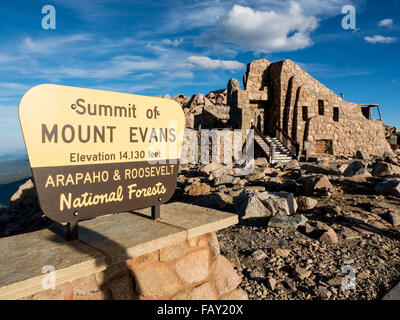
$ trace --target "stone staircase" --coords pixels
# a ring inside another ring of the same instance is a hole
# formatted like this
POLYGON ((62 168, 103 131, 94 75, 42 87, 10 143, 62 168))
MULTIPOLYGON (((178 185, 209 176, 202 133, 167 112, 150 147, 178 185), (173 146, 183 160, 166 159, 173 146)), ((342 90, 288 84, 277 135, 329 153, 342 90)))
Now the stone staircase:
MULTIPOLYGON (((272 163, 283 162, 287 162, 293 159, 295 159, 295 157, 283 144, 279 139, 270 137, 264 137, 266 138, 268 142, 272 144, 274 148, 274 157, 272 163)), ((270 152, 269 147, 263 140, 260 136, 256 135, 253 137, 255 138, 255 142, 259 147, 263 149, 266 154, 269 157, 270 152)))

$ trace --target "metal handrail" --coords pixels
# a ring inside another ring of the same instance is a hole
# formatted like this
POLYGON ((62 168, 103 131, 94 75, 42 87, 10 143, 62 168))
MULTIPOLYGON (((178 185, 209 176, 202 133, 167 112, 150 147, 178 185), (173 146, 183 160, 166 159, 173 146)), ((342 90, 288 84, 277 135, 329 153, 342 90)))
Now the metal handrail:
POLYGON ((281 133, 286 139, 288 139, 295 148, 295 149, 294 153, 288 146, 286 146, 297 158, 299 157, 300 149, 300 143, 294 140, 281 128, 280 128, 279 124, 276 124, 275 127, 275 129, 281 133))
POLYGON ((265 137, 256 127, 252 122, 251 124, 251 129, 255 129, 254 130, 267 145, 268 145, 269 149, 269 155, 268 155, 270 163, 272 163, 274 158, 274 148, 273 144, 268 141, 265 137))

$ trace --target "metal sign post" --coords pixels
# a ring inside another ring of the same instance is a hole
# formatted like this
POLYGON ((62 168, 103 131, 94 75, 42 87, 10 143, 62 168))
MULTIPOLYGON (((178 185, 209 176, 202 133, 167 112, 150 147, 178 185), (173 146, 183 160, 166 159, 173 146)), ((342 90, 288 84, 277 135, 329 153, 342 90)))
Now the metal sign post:
POLYGON ((154 206, 152 206, 151 209, 151 215, 153 220, 155 220, 159 218, 160 218, 160 206, 158 205, 154 206))
POLYGON ((66 237, 68 241, 79 240, 78 223, 79 222, 74 222, 70 223, 67 223, 67 230, 66 237))

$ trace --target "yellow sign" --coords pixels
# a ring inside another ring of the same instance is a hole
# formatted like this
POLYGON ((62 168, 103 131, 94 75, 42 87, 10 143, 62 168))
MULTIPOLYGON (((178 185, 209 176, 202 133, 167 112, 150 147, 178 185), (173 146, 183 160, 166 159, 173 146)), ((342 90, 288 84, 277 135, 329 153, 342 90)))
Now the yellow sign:
POLYGON ((185 121, 181 106, 174 100, 120 93, 55 85, 45 84, 30 89, 21 99, 19 107, 19 116, 31 167, 41 207, 44 213, 52 219, 61 222, 73 222, 109 213, 131 210, 160 204, 168 201, 174 192, 178 170, 178 161, 183 140, 185 121))

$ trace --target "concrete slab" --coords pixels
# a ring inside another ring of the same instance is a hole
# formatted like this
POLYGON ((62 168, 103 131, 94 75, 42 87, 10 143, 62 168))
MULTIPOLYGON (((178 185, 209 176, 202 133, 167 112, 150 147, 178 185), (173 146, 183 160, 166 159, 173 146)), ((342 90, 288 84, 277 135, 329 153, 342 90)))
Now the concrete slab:
POLYGON ((389 291, 382 299, 383 300, 400 300, 400 281, 396 286, 389 291))
MULTIPOLYGON (((167 204, 161 206, 161 217, 158 222, 177 227, 187 230, 188 234, 188 238, 199 236, 203 234, 220 230, 238 223, 238 215, 212 209, 179 202, 174 202, 167 204)), ((150 216, 150 207, 142 210, 136 210, 141 213, 150 216)))
POLYGON ((159 249, 172 244, 186 240, 186 230, 173 226, 166 225, 128 212, 108 216, 100 217, 79 223, 79 237, 80 241, 105 253, 107 257, 107 263, 112 264, 124 261, 159 249))
POLYGON ((28 233, 0 239, 0 299, 17 299, 44 290, 42 286, 42 279, 49 274, 45 271, 42 274, 43 266, 53 266, 55 269, 56 285, 104 270, 106 269, 105 258, 100 252, 77 241, 69 242, 58 235, 48 230, 40 230, 40 231, 28 233))

